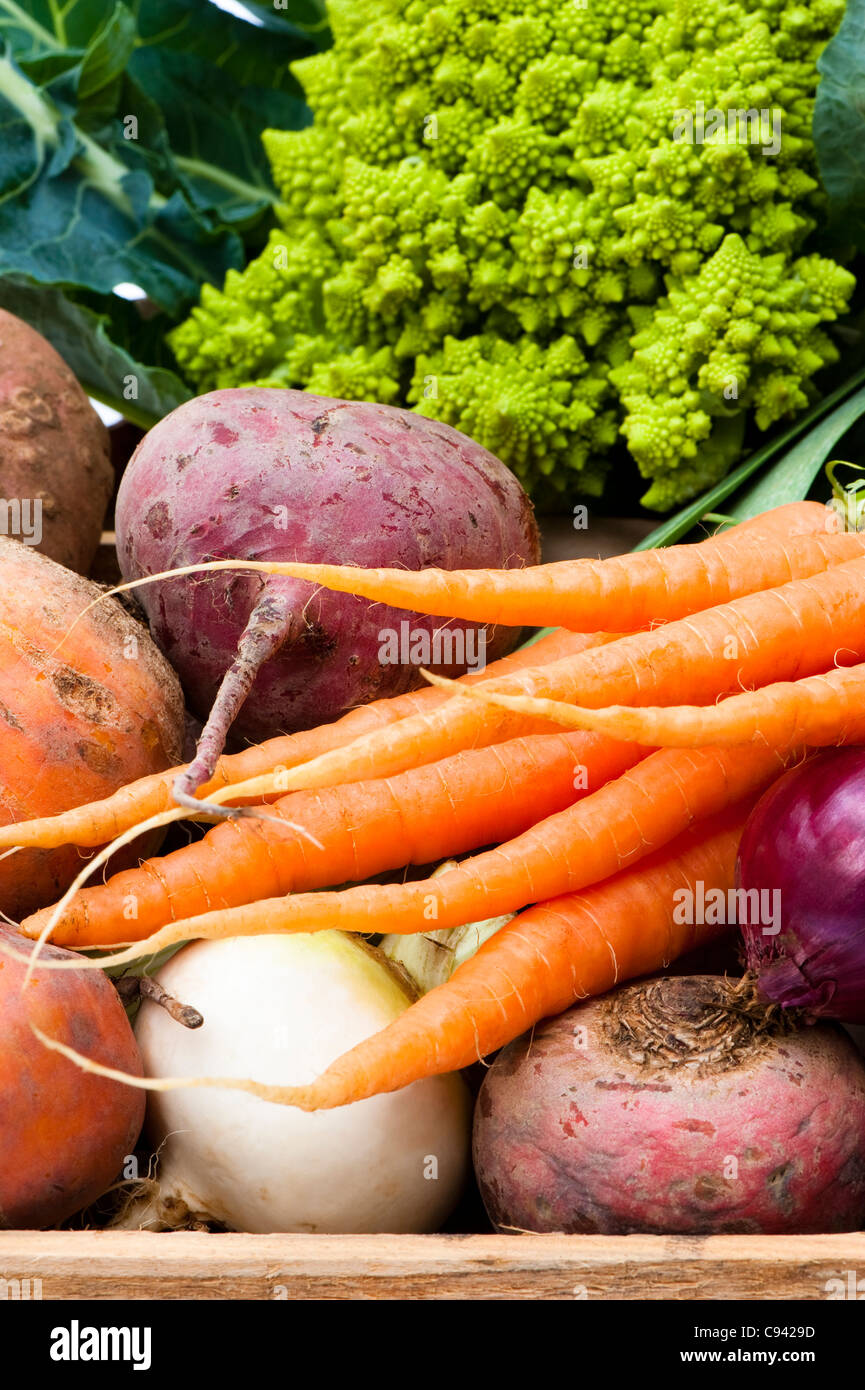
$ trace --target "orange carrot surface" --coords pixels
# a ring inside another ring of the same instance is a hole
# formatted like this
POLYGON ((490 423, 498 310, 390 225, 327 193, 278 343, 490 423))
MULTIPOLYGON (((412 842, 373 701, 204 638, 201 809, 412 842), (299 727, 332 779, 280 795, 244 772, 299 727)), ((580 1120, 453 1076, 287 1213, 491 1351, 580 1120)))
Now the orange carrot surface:
POLYGON ((310 1084, 283 1086, 234 1077, 137 1078, 105 1067, 40 1032, 44 1044, 89 1070, 152 1091, 208 1087, 239 1089, 268 1101, 311 1110, 333 1108, 398 1089, 426 1077, 462 1068, 503 1046, 543 1018, 560 1012, 577 1000, 600 993, 629 978, 661 969, 678 956, 725 930, 693 919, 697 915, 677 910, 684 895, 714 888, 727 892, 733 887, 736 855, 744 820, 753 802, 749 800, 679 837, 671 846, 586 892, 564 896, 532 907, 499 930, 445 982, 421 998, 394 1021, 337 1059, 310 1084))
MULTIPOLYGON (((615 704, 634 705, 708 703, 720 695, 784 679, 792 680, 865 659, 865 557, 777 588, 752 594, 653 630, 622 637, 603 646, 486 684, 478 682, 473 689, 514 696, 529 695, 594 708, 615 704)), ((436 761, 480 740, 491 743, 544 730, 538 717, 492 708, 465 694, 423 715, 411 717, 281 774, 279 781, 283 792, 395 774, 423 762, 436 761)), ((249 783, 246 790, 264 792, 265 784, 249 783)))
MULTIPOLYGON (((556 701, 504 696, 479 692, 475 697, 508 710, 549 719, 558 726, 578 728, 634 740, 656 747, 698 747, 706 745, 743 744, 757 739, 778 748, 819 747, 861 742, 865 737, 865 663, 789 682, 778 682, 738 695, 733 695, 712 706, 688 705, 638 708, 616 704, 597 711, 556 701)), ((439 677, 429 676, 436 685, 444 684, 439 677)))
MULTIPOLYGON (((727 749, 660 750, 580 802, 540 822, 519 837, 472 858, 435 878, 400 884, 365 884, 338 892, 311 893, 271 899, 189 918, 164 928, 139 945, 85 964, 89 966, 118 966, 186 939, 334 929, 363 933, 413 933, 432 928, 445 929, 512 912, 532 903, 583 889, 618 872, 665 845, 689 827, 764 789, 786 765, 775 751, 755 744, 727 749)), ((63 964, 41 962, 39 968, 63 968, 63 964)))
MULTIPOLYGON (((220 760, 213 780, 200 790, 203 798, 233 783, 259 777, 278 765, 289 769, 328 750, 343 747, 369 731, 380 731, 390 723, 436 707, 449 699, 446 694, 428 687, 354 709, 333 724, 273 739, 220 760)), ((173 767, 166 772, 136 780, 106 799, 86 804, 59 815, 0 827, 0 851, 20 845, 51 849, 69 842, 84 847, 98 847, 151 816, 165 812, 173 807, 172 786, 182 767, 173 767)), ((559 630, 493 664, 484 672, 461 677, 460 685, 510 674, 543 662, 582 651, 613 638, 607 634, 584 635, 559 630)), ((547 734, 550 730, 539 723, 536 731, 547 734)))
MULTIPOLYGON (((511 719, 510 723, 479 720, 476 712, 456 722, 450 738, 426 748, 417 736, 426 734, 423 715, 440 703, 439 692, 426 690, 351 711, 334 725, 278 739, 220 760, 214 778, 199 791, 202 798, 211 798, 226 785, 253 782, 280 765, 289 773, 282 791, 395 774, 409 767, 443 758, 487 734, 486 744, 543 730, 538 726, 511 719), (387 732, 387 725, 413 719, 421 719, 401 732, 391 749, 386 736, 380 744, 361 744, 344 764, 332 755, 375 729, 374 737, 387 732), (309 775, 291 780, 292 769, 313 762, 309 775), (423 746, 423 758, 413 756, 423 746)), ((0 832, 0 851, 20 845, 48 848, 71 842, 88 848, 105 843, 148 817, 165 812, 172 803, 171 789, 180 767, 165 774, 140 780, 104 801, 83 806, 62 816, 22 823, 0 832)), ((742 539, 764 539, 769 543, 823 533, 831 513, 814 503, 801 503, 777 509, 703 544, 722 551, 742 539)), ((495 665, 485 673, 464 678, 467 684, 508 676, 511 672, 610 640, 608 633, 581 639, 561 631, 495 665)), ((555 698, 569 698, 569 692, 552 688, 526 691, 555 698)), ((250 794, 254 801, 270 793, 255 790, 250 794)), ((701 547, 676 547, 693 552, 701 547)))
POLYGON ((266 570, 415 612, 507 625, 561 625, 573 630, 633 631, 660 622, 671 621, 740 596, 805 577, 865 553, 865 535, 837 533, 838 515, 814 503, 798 503, 783 507, 696 544, 633 553, 603 560, 579 559, 518 569, 449 571, 435 568, 415 571, 290 562, 259 565, 266 570))
POLYGON ((725 927, 677 920, 690 914, 674 911, 683 891, 694 891, 696 883, 727 892, 734 885, 736 853, 750 801, 692 829, 641 864, 581 893, 567 895, 533 906, 499 930, 443 984, 436 987, 385 1028, 341 1056, 309 1085, 281 1088, 280 1100, 307 1110, 336 1107, 376 1094, 396 1090, 424 1077, 463 1068, 502 1047, 543 1018, 559 1014, 580 999, 599 994, 628 979, 660 970, 679 956, 724 931, 725 927))
MULTIPOLYGON (((243 819, 216 825, 202 840, 112 877, 108 883, 79 891, 50 934, 56 945, 93 946, 144 938, 167 923, 212 910, 238 906, 254 900, 356 881, 409 864, 426 864, 512 837, 618 776, 648 751, 591 734, 548 734, 461 753, 452 758, 387 779, 286 796, 269 813, 301 825, 321 842, 320 847, 270 821, 243 819)), ((24 920, 21 931, 36 938, 54 911, 48 907, 24 920)))

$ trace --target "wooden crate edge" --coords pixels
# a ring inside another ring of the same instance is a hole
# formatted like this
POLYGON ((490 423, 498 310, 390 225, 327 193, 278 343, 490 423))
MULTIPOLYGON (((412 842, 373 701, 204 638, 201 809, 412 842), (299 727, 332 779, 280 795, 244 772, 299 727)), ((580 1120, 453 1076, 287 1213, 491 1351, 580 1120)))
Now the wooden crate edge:
POLYGON ((82 1231, 84 1232, 0 1232, 0 1288, 7 1298, 35 1293, 45 1299, 318 1299, 433 1299, 826 1300, 837 1287, 865 1274, 865 1233, 805 1236, 621 1237, 547 1235, 399 1236, 264 1235, 82 1231))

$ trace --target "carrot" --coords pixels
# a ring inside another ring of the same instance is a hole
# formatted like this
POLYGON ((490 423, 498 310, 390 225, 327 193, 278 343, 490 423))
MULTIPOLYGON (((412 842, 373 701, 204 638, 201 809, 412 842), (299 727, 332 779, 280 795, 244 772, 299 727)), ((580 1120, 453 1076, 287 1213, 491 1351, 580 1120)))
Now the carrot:
MULTIPOLYGON (((585 734, 548 734, 461 753, 442 762, 409 771, 400 776, 320 791, 290 794, 271 807, 271 814, 302 825, 321 842, 320 849, 268 821, 244 820, 218 824, 202 840, 112 877, 107 884, 80 891, 52 928, 52 941, 70 946, 98 946, 145 937, 166 923, 218 908, 234 907, 254 900, 363 879, 408 864, 425 864, 521 834, 537 821, 560 810, 634 765, 648 750, 585 734)), ((47 907, 24 920, 22 933, 38 938, 56 909, 47 907)))
MULTIPOLYGON (((346 746, 359 736, 447 701, 446 694, 425 688, 354 709, 333 724, 277 738, 220 759, 213 779, 200 789, 203 798, 234 783, 261 776, 277 766, 291 768, 328 750, 346 746)), ((80 806, 56 816, 20 822, 0 828, 0 851, 17 846, 52 848, 69 843, 92 848, 108 842, 145 819, 173 809, 172 785, 184 766, 175 766, 160 774, 136 780, 108 798, 80 806)), ((473 673, 462 678, 460 684, 471 684, 492 674, 505 676, 544 661, 585 650, 593 644, 613 640, 610 634, 583 635, 559 630, 493 664, 483 673, 473 673)), ((549 733, 543 726, 538 732, 549 733)))
MULTIPOLYGON (((605 733, 617 739, 637 740, 651 746, 692 748, 707 745, 743 744, 758 739, 779 749, 803 746, 822 747, 865 740, 865 663, 835 670, 796 681, 772 683, 758 690, 728 697, 719 705, 708 707, 691 705, 639 708, 615 705, 597 711, 556 701, 509 697, 478 691, 474 698, 529 715, 548 718, 557 725, 605 733)), ((453 684, 433 675, 428 676, 436 686, 453 684)))
MULTIPOLYGON (((116 967, 186 939, 334 929, 369 934, 386 928, 389 933, 415 933, 429 928, 446 929, 519 910, 527 904, 574 892, 607 878, 672 840, 690 826, 761 790, 780 774, 786 764, 773 749, 750 745, 730 749, 664 750, 651 754, 615 780, 571 807, 540 822, 515 839, 463 862, 459 867, 434 878, 404 884, 362 885, 339 892, 323 892, 268 899, 232 909, 202 914, 165 927, 140 944, 98 960, 71 963, 71 968, 116 967)), ((65 968, 69 963, 40 960, 40 968, 65 968)))
MULTIPOLYGON (((220 761, 214 778, 200 790, 201 797, 216 800, 214 789, 234 784, 255 784, 276 766, 286 767, 289 776, 277 790, 285 791, 394 774, 418 763, 420 748, 427 763, 445 757, 476 739, 493 720, 479 721, 476 711, 455 724, 451 737, 440 743, 428 743, 426 720, 414 710, 429 712, 439 703, 438 692, 422 691, 354 710, 332 726, 275 740, 220 761), (361 744, 344 764, 335 754, 373 728, 372 757, 369 744, 361 744), (391 751, 385 734, 388 725, 414 718, 418 721, 407 727, 391 751), (301 764, 311 764, 310 776, 290 777, 301 764), (385 730, 384 742, 374 741, 385 730)), ((181 767, 131 785, 115 796, 57 817, 23 823, 0 833, 0 850, 21 845, 48 848, 70 842, 91 848, 110 840, 144 819, 161 814, 172 804, 171 787, 181 767)), ((712 540, 711 544, 729 546, 740 536, 765 537, 768 541, 823 532, 827 525, 827 509, 811 502, 777 509, 712 540)), ((571 652, 580 650, 577 637, 555 633, 533 647, 488 669, 486 679, 504 676, 517 669, 556 659, 562 644, 571 652)), ((535 725, 501 719, 486 743, 544 730, 535 725)), ((249 792, 254 800, 272 793, 268 783, 249 792)), ((608 633, 582 640, 586 646, 611 640, 608 633)), ((556 689, 528 691, 567 699, 556 689)), ((479 676, 463 678, 470 684, 479 676)))
POLYGON ((428 1076, 461 1069, 504 1046, 540 1020, 561 1013, 578 1000, 601 993, 630 978, 664 969, 672 960, 721 933, 724 927, 676 921, 677 892, 692 890, 698 882, 725 892, 734 886, 736 855, 749 802, 694 828, 634 868, 582 893, 566 895, 535 905, 504 926, 455 971, 450 980, 429 992, 389 1025, 342 1055, 309 1085, 283 1089, 281 1101, 308 1110, 336 1107, 376 1094, 393 1091, 428 1076))
POLYGON ((148 577, 121 588, 135 587, 166 577, 230 569, 245 569, 287 576, 415 612, 506 625, 559 624, 573 630, 637 630, 656 623, 674 620, 735 598, 811 575, 865 553, 865 536, 837 532, 839 517, 814 503, 800 503, 781 508, 697 544, 634 553, 604 560, 581 559, 519 569, 449 571, 438 569, 414 571, 293 562, 216 561, 148 577))
POLYGON ((750 800, 681 835, 671 846, 584 893, 565 895, 530 908, 498 931, 444 983, 422 997, 394 1021, 338 1058, 310 1084, 283 1087, 240 1078, 139 1078, 108 1069, 40 1032, 43 1043, 88 1070, 151 1091, 217 1086, 243 1090, 268 1101, 312 1110, 333 1108, 401 1088, 426 1077, 460 1069, 498 1049, 543 1018, 557 1014, 581 998, 604 992, 622 981, 666 967, 671 960, 724 931, 721 926, 677 920, 689 914, 676 911, 678 894, 694 891, 698 883, 727 892, 733 887, 736 855, 744 821, 751 804, 750 800))
MULTIPOLYGON (((615 704, 707 703, 723 694, 772 682, 817 674, 838 662, 848 665, 865 658, 865 557, 771 590, 754 593, 654 630, 625 636, 600 647, 489 683, 477 683, 475 692, 533 696, 594 708, 615 704)), ((544 731, 536 716, 492 710, 466 692, 435 710, 406 719, 278 775, 281 791, 323 786, 397 773, 420 762, 436 761, 482 738, 487 743, 544 731)), ((273 783, 267 777, 236 785, 246 795, 265 795, 273 783)))
MULTIPOLYGON (((54 927, 89 879, 117 853, 144 833, 163 828, 173 821, 195 815, 185 803, 182 807, 175 806, 134 825, 97 851, 87 862, 52 909, 38 937, 39 945, 48 939, 54 927)), ((214 813, 220 820, 219 807, 209 804, 238 799, 250 787, 262 795, 268 795, 279 789, 278 785, 284 774, 280 773, 279 777, 269 776, 264 779, 226 787, 219 792, 211 793, 208 803, 202 803, 197 818, 206 819, 214 813)), ((324 848, 307 828, 298 822, 284 819, 284 827, 305 839, 319 849, 324 848)), ((487 734, 482 728, 475 739, 476 746, 487 746, 497 741, 494 733, 487 734)), ((258 806, 245 813, 259 821, 269 821, 272 817, 264 807, 258 806)), ((519 726, 527 724, 533 729, 540 723, 539 733, 549 733, 549 725, 544 721, 517 720, 519 726)), ((408 766, 418 765, 434 760, 431 751, 428 757, 420 754, 409 760, 408 766)), ((38 952, 36 952, 28 966, 26 982, 29 983, 38 952)), ((602 633, 585 640, 584 645, 608 639, 602 633)))
POLYGON ((865 536, 850 533, 780 538, 773 544, 763 536, 718 537, 697 544, 636 553, 602 560, 583 559, 521 569, 490 571, 447 571, 434 569, 416 572, 380 569, 359 572, 351 566, 280 564, 277 572, 358 596, 423 613, 501 624, 559 624, 576 631, 600 628, 632 632, 659 622, 668 622, 744 595, 805 577, 865 553, 865 536))

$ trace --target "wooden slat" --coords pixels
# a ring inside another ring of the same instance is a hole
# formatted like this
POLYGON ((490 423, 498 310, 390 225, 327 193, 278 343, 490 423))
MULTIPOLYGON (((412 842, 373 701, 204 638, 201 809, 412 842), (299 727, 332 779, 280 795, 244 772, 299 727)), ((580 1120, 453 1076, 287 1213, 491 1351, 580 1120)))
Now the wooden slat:
POLYGON ((865 1272, 865 1234, 772 1237, 750 1236, 689 1237, 463 1236, 333 1236, 172 1233, 82 1232, 0 1232, 0 1276, 8 1280, 40 1278, 43 1299, 464 1299, 519 1299, 732 1300, 827 1299, 826 1280, 865 1272))

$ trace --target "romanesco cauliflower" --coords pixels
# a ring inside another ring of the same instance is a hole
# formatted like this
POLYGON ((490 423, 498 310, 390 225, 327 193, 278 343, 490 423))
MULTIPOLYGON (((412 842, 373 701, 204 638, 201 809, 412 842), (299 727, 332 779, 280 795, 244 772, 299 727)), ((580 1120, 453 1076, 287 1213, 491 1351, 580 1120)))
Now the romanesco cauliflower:
POLYGON ((304 132, 266 132, 265 144, 282 201, 280 228, 248 269, 203 292, 200 305, 172 336, 175 355, 200 390, 251 383, 300 386, 328 395, 406 404, 468 432, 507 461, 537 497, 600 491, 609 454, 622 435, 650 485, 646 504, 665 510, 717 481, 740 451, 747 412, 762 430, 805 406, 815 393, 810 379, 838 354, 821 326, 845 311, 853 276, 831 261, 802 251, 821 203, 810 131, 818 54, 842 18, 844 0, 619 0, 329 0, 335 47, 295 64, 316 118, 304 132))

